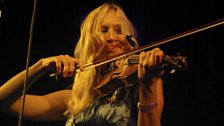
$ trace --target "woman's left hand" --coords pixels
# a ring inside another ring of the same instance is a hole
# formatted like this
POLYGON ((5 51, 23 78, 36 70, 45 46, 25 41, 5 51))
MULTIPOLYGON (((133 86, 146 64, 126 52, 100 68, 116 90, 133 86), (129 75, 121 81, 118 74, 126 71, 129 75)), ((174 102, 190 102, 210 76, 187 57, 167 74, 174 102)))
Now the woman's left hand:
POLYGON ((138 69, 138 78, 139 78, 141 82, 145 83, 145 84, 150 82, 153 78, 158 78, 162 76, 164 72, 164 70, 162 68, 162 62, 164 54, 164 52, 159 48, 154 48, 154 49, 147 52, 141 52, 140 57, 140 59, 138 69))

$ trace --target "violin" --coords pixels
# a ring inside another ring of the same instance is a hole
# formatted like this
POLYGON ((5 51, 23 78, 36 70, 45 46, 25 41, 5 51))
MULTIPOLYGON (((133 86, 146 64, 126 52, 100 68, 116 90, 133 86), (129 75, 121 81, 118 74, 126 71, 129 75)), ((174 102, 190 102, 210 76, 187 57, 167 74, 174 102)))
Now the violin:
MULTIPOLYGON (((110 63, 109 66, 105 67, 102 72, 103 78, 95 87, 94 89, 99 97, 107 97, 114 93, 118 88, 127 88, 135 84, 137 84, 138 77, 137 73, 138 67, 134 64, 139 64, 139 57, 141 57, 137 54, 133 55, 131 55, 125 58, 118 59, 110 63), (134 65, 135 65, 135 67, 131 67, 134 65)), ((188 67, 188 65, 186 61, 186 57, 181 56, 179 53, 175 56, 172 56, 166 55, 163 57, 162 66, 163 69, 168 69, 170 74, 174 74, 177 71, 185 71, 188 67)), ((107 99, 111 102, 112 102, 110 98, 107 99)))
MULTIPOLYGON (((139 55, 135 55, 139 52, 144 51, 153 47, 159 46, 159 45, 167 43, 193 34, 196 33, 224 24, 224 18, 221 18, 221 19, 214 21, 204 25, 181 33, 161 40, 152 43, 148 45, 143 46, 139 48, 126 53, 121 54, 108 58, 92 62, 84 65, 84 70, 85 70, 106 64, 110 63, 110 67, 104 71, 106 74, 101 82, 96 85, 95 90, 99 96, 106 96, 115 90, 120 87, 128 87, 134 83, 138 79, 130 80, 128 76, 134 76, 136 73, 137 68, 134 69, 136 70, 130 70, 131 72, 125 75, 121 74, 121 70, 122 66, 127 66, 135 64, 138 64, 139 60, 139 55), (122 81, 122 83, 117 83, 114 81, 122 81)), ((175 56, 171 56, 165 55, 163 59, 163 68, 171 68, 170 73, 175 73, 176 70, 182 71, 186 70, 188 66, 186 61, 186 57, 184 57, 179 54, 175 56)), ((126 36, 127 42, 128 40, 131 44, 134 41, 138 41, 132 36, 126 36)), ((50 74, 50 77, 55 76, 57 76, 57 74, 50 74)), ((79 68, 77 66, 76 72, 80 72, 79 68)))
MULTIPOLYGON (((219 25, 224 24, 224 18, 218 20, 190 30, 184 32, 164 39, 150 44, 120 55, 112 57, 113 58, 106 59, 93 63, 87 64, 86 68, 87 67, 91 66, 95 67, 106 63, 111 62, 109 69, 106 69, 106 75, 102 80, 101 82, 96 85, 94 89, 95 89, 96 93, 101 97, 106 97, 108 102, 113 102, 113 100, 111 96, 118 88, 123 87, 127 88, 138 82, 135 81, 139 80, 135 77, 137 77, 137 69, 135 66, 135 70, 129 70, 131 71, 127 74, 121 74, 121 71, 124 66, 126 66, 140 63, 139 62, 139 55, 136 55, 136 53, 140 52, 165 43, 178 39, 182 38, 195 33, 200 32, 207 29, 215 27, 219 25)), ((176 56, 172 56, 166 55, 164 56, 163 61, 162 67, 165 69, 165 68, 169 68, 169 73, 172 74, 176 72, 177 70, 180 71, 185 71, 188 67, 188 65, 186 61, 186 57, 181 56, 179 52, 176 56)), ((132 41, 138 41, 132 36, 126 36, 126 40, 130 43, 137 43, 132 41)))

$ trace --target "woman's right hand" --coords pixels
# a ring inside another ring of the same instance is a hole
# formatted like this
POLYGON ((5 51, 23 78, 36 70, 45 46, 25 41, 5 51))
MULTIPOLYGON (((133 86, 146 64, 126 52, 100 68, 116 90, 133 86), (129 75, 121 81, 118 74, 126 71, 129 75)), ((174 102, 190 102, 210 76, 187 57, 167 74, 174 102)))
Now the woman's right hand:
POLYGON ((75 71, 75 66, 79 66, 80 71, 83 71, 83 63, 79 59, 72 57, 68 55, 57 55, 59 56, 54 56, 46 58, 43 58, 42 60, 42 64, 43 66, 51 69, 51 71, 53 67, 54 74, 58 75, 62 75, 64 77, 70 77, 74 75, 75 71))

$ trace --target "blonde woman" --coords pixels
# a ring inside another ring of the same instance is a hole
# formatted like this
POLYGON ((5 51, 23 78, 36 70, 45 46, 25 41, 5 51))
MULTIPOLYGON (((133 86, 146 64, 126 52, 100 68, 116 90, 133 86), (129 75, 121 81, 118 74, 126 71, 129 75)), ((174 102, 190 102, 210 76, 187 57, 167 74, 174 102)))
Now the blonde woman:
MULTIPOLYGON (((64 120, 66 126, 89 125, 105 125, 128 126, 160 126, 161 115, 163 108, 163 102, 162 79, 163 71, 161 68, 162 59, 164 54, 162 50, 156 48, 150 51, 140 53, 140 57, 139 64, 129 66, 120 70, 122 74, 130 72, 136 71, 136 81, 127 88, 120 87, 114 90, 106 99, 102 97, 96 92, 95 87, 104 79, 105 75, 102 71, 106 69, 108 65, 102 65, 94 68, 84 69, 83 64, 91 63, 98 60, 114 56, 131 50, 138 47, 138 43, 133 47, 129 44, 125 38, 126 35, 131 35, 137 38, 137 35, 134 27, 125 14, 121 7, 115 4, 105 3, 100 6, 89 13, 83 22, 80 31, 81 32, 80 37, 75 49, 74 56, 64 55, 54 56, 41 59, 30 67, 27 85, 27 90, 43 75, 50 71, 56 71, 56 74, 60 74, 64 77, 70 77, 75 76, 74 82, 72 88, 59 91, 48 94, 42 96, 26 94, 24 114, 24 118, 32 120, 45 121, 60 120, 64 120), (76 73, 75 67, 77 64, 81 71, 76 73), (108 101, 108 99, 112 99, 113 96, 113 101, 108 101)), ((21 98, 25 74, 25 70, 24 70, 13 77, 0 87, 0 111, 14 116, 18 116, 21 110, 22 96, 21 98)))

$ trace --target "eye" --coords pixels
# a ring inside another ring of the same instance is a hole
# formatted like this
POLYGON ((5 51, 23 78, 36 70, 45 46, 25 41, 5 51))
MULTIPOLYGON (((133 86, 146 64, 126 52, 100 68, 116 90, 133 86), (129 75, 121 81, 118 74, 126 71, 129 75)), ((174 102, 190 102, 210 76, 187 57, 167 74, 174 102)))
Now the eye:
POLYGON ((122 34, 122 31, 120 27, 116 27, 115 30, 116 33, 118 34, 122 34))
POLYGON ((114 30, 117 34, 121 34, 122 33, 121 26, 120 25, 116 25, 114 28, 114 30))
POLYGON ((101 27, 101 31, 102 33, 106 33, 108 31, 108 27, 101 27))

